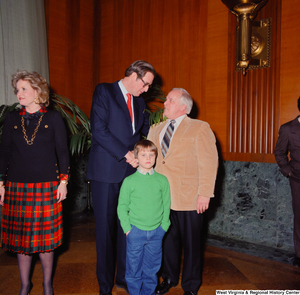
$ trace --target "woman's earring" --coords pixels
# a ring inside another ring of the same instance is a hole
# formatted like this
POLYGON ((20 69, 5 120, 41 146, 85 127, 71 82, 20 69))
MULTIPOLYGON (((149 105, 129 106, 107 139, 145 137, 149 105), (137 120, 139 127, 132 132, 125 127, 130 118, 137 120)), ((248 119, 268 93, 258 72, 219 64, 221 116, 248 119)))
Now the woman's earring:
POLYGON ((37 96, 34 101, 35 103, 36 104, 40 104, 39 98, 37 96))

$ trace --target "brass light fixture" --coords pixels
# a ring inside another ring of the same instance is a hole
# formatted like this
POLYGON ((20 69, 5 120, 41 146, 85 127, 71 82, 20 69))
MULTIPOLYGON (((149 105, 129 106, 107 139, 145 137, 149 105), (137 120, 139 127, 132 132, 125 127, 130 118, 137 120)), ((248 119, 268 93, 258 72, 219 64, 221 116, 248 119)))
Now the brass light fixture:
MULTIPOLYGON (((266 4, 268 0, 221 0, 233 14, 238 18, 239 26, 237 40, 237 68, 241 68, 245 76, 246 70, 249 66, 251 59, 251 47, 254 48, 254 47, 269 43, 267 39, 263 42, 258 42, 260 37, 251 35, 252 31, 252 22, 256 16, 259 10, 266 4)), ((266 22, 263 22, 263 27, 267 27, 266 28, 269 33, 269 27, 270 23, 268 20, 268 27, 265 26, 266 22)), ((256 49, 257 50, 262 51, 263 47, 256 49)), ((269 51, 266 46, 265 50, 269 51)), ((267 36, 269 39, 269 35, 267 32, 267 36)), ((264 66, 266 63, 264 60, 264 66)))

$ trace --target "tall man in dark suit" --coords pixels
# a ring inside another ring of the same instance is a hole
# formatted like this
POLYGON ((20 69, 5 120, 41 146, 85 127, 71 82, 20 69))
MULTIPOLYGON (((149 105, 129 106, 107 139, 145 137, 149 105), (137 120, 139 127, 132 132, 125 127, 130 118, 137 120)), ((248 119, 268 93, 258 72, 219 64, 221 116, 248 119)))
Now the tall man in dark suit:
MULTIPOLYGON (((292 198, 292 203, 294 215, 294 236, 295 258, 293 263, 295 267, 300 267, 300 115, 293 120, 286 123, 281 126, 279 130, 279 135, 276 146, 274 154, 277 162, 283 175, 289 178, 291 188, 292 198)), ((298 108, 300 112, 300 97, 298 100, 298 108)))
POLYGON ((121 228, 117 215, 117 207, 120 187, 125 177, 133 173, 138 164, 133 153, 134 144, 139 141, 142 134, 147 135, 149 128, 149 122, 144 101, 140 95, 149 89, 153 81, 155 74, 154 67, 145 61, 137 60, 125 72, 125 76, 122 80, 111 83, 102 83, 97 85, 94 92, 90 118, 92 133, 92 143, 87 173, 87 178, 91 180, 92 199, 96 223, 97 270, 97 276, 100 288, 100 294, 111 294, 114 283, 115 265, 114 241, 117 237, 117 263, 116 286, 127 289, 125 278, 126 252, 126 237, 121 228))

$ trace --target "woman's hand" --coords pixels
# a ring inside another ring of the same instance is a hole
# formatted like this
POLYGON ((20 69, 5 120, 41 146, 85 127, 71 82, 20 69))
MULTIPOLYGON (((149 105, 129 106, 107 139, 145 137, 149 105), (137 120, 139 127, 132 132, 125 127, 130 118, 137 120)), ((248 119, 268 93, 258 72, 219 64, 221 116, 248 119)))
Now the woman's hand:
POLYGON ((3 182, 0 182, 0 205, 3 206, 4 204, 5 187, 3 182))
POLYGON ((59 203, 64 200, 66 199, 67 193, 67 184, 62 182, 60 182, 60 183, 57 190, 57 197, 58 203, 59 203))

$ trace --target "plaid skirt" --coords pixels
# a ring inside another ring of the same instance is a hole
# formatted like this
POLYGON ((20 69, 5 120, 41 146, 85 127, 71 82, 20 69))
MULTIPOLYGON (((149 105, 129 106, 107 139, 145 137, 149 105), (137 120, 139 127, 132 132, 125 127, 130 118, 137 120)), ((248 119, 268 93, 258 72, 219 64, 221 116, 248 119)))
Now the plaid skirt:
POLYGON ((0 246, 4 249, 18 253, 29 254, 40 252, 44 252, 53 250, 62 244, 63 232, 62 203, 57 203, 57 189, 60 182, 26 183, 19 183, 6 181, 4 205, 2 209, 2 222, 0 246))

